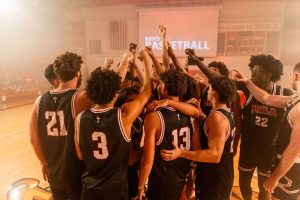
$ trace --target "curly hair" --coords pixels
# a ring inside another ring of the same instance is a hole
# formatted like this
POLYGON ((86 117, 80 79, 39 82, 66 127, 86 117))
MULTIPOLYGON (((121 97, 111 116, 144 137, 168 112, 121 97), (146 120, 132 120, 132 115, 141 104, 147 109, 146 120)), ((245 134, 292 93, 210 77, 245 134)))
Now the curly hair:
POLYGON ((104 105, 110 103, 116 95, 119 90, 120 90, 121 86, 121 77, 115 72, 107 69, 103 70, 101 68, 97 68, 92 72, 90 77, 88 81, 87 82, 87 86, 86 88, 87 92, 87 96, 96 103, 100 105, 104 105))
POLYGON ((187 80, 183 74, 183 73, 176 71, 178 70, 173 70, 171 69, 167 71, 161 74, 160 73, 160 78, 165 85, 165 89, 167 90, 169 96, 182 97, 183 95, 187 90, 187 80))
POLYGON ((140 94, 139 93, 139 91, 133 87, 127 87, 129 88, 125 88, 120 91, 118 98, 115 104, 115 107, 120 107, 125 103, 126 103, 128 97, 133 94, 136 95, 140 94))
POLYGON ((194 93, 196 88, 196 83, 194 79, 195 78, 193 78, 190 76, 186 74, 184 74, 184 75, 186 79, 187 85, 186 90, 182 97, 182 100, 185 101, 189 100, 194 97, 194 93))
POLYGON ((57 79, 57 77, 54 71, 54 68, 52 64, 49 65, 45 68, 44 75, 46 79, 50 82, 51 82, 56 79, 57 79))
POLYGON ((236 86, 234 82, 228 78, 226 77, 218 77, 211 80, 211 85, 212 89, 218 92, 219 96, 219 100, 221 103, 225 103, 228 104, 233 101, 234 98, 236 94, 236 86))
POLYGON ((81 66, 82 62, 83 64, 82 57, 75 53, 67 52, 57 57, 53 64, 55 73, 59 79, 63 82, 66 82, 72 80, 76 75, 78 71, 80 71, 81 66))
POLYGON ((226 77, 228 77, 229 73, 229 71, 226 65, 222 62, 212 61, 212 62, 208 64, 209 69, 211 67, 217 68, 220 74, 226 77))
POLYGON ((250 63, 249 64, 250 70, 256 65, 258 65, 262 67, 263 69, 272 74, 271 79, 271 81, 275 81, 273 82, 280 80, 281 75, 283 75, 283 67, 282 63, 271 55, 259 54, 261 55, 252 55, 250 59, 250 63))

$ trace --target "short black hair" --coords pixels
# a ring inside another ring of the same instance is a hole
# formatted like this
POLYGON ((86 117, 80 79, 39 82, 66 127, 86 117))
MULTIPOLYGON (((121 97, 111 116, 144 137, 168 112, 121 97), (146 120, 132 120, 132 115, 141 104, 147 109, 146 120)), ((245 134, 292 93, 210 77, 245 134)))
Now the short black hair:
POLYGON ((300 62, 296 64, 293 70, 294 72, 298 71, 296 72, 300 72, 300 62))
POLYGON ((45 78, 51 83, 52 82, 56 79, 57 79, 57 77, 54 71, 54 68, 52 64, 49 64, 45 69, 44 74, 45 78))
POLYGON ((57 57, 53 64, 55 73, 57 76, 60 81, 65 82, 72 80, 76 75, 78 71, 80 71, 81 66, 82 62, 83 64, 82 57, 75 53, 67 52, 57 57))
POLYGON ((272 74, 271 79, 271 81, 275 81, 273 82, 280 80, 281 75, 283 75, 283 66, 280 60, 276 59, 271 55, 260 54, 258 55, 252 55, 250 59, 250 63, 249 64, 250 70, 256 65, 258 65, 264 69, 266 71, 272 74))
POLYGON ((87 92, 87 96, 96 103, 100 105, 102 105, 110 103, 113 99, 118 91, 120 90, 121 86, 121 78, 116 72, 109 70, 106 69, 102 70, 101 68, 97 68, 92 72, 90 77, 88 81, 87 82, 87 86, 86 90, 87 92))
POLYGON ((161 74, 160 73, 160 78, 165 85, 165 88, 170 96, 181 97, 186 92, 187 88, 187 80, 182 73, 176 70, 171 69, 167 71, 161 74))
POLYGON ((213 61, 212 62, 208 64, 209 69, 211 67, 217 68, 219 70, 220 74, 226 77, 228 77, 229 73, 229 71, 227 67, 223 62, 213 61))
POLYGON ((115 107, 121 107, 126 101, 129 96, 133 94, 136 95, 140 94, 139 93, 139 91, 133 87, 127 87, 129 88, 125 88, 120 91, 118 98, 115 104, 115 107))
POLYGON ((184 74, 184 76, 186 79, 187 85, 186 90, 182 97, 182 100, 185 101, 189 100, 195 96, 194 93, 195 93, 196 85, 196 81, 193 79, 195 78, 193 78, 187 74, 184 74))
POLYGON ((226 77, 217 77, 211 80, 211 85, 212 89, 218 92, 219 96, 219 100, 221 103, 225 103, 228 104, 233 101, 234 98, 236 94, 236 86, 234 82, 233 81, 226 77))

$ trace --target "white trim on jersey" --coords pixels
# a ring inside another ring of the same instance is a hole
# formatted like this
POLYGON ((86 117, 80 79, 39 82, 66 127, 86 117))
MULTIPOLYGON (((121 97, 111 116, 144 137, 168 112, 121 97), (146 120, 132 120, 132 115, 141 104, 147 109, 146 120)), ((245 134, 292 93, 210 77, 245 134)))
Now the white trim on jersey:
POLYGON ((126 142, 130 142, 131 140, 131 138, 128 138, 126 134, 126 132, 124 128, 121 116, 121 110, 122 109, 118 108, 118 121, 120 129, 124 139, 125 139, 126 142))
POLYGON ((76 121, 75 125, 76 127, 75 132, 77 129, 77 138, 76 138, 79 145, 80 133, 80 122, 82 114, 86 111, 83 111, 77 115, 75 121, 76 121))
POLYGON ((190 121, 192 126, 192 131, 190 132, 194 134, 195 130, 195 124, 194 126, 195 120, 193 117, 190 117, 190 121))
POLYGON ((169 106, 164 106, 166 107, 162 107, 172 111, 177 111, 175 109, 169 106))
POLYGON ((243 107, 244 108, 250 103, 253 97, 251 93, 250 94, 243 107))
POLYGON ((275 95, 277 91, 276 92, 277 89, 276 84, 272 82, 272 89, 270 93, 270 94, 275 95))
POLYGON ((207 120, 209 118, 207 118, 204 123, 203 125, 203 129, 204 133, 207 137, 208 139, 208 134, 206 130, 206 126, 207 120))
POLYGON ((108 108, 99 109, 91 108, 91 111, 94 113, 101 113, 114 109, 113 107, 106 107, 108 108))
POLYGON ((160 119, 161 125, 161 131, 159 139, 156 143, 156 145, 160 145, 164 137, 165 127, 165 125, 163 117, 160 111, 156 111, 160 119))
MULTIPOLYGON (((228 123, 228 132, 225 137, 225 140, 226 142, 229 137, 231 133, 231 130, 230 123, 227 117, 221 112, 217 110, 214 112, 217 112, 223 116, 226 120, 228 123)), ((224 110, 226 110, 225 108, 224 110)))
POLYGON ((50 90, 50 94, 59 94, 72 90, 77 90, 72 88, 69 88, 59 91, 50 90))
POLYGON ((80 93, 77 91, 73 94, 71 101, 71 107, 72 117, 74 121, 76 117, 75 112, 75 100, 76 96, 80 93))
POLYGON ((36 111, 37 117, 38 119, 39 109, 40 103, 42 96, 43 95, 41 95, 37 97, 35 101, 35 104, 34 104, 36 108, 36 111))

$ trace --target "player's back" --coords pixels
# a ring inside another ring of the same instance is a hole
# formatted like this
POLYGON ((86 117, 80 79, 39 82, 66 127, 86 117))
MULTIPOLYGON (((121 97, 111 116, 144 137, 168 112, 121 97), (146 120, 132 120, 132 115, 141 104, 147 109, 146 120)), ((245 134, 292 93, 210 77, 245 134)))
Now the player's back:
POLYGON ((147 195, 149 199, 178 199, 179 197, 188 172, 189 172, 190 166, 191 161, 182 158, 178 158, 172 161, 164 161, 160 154, 160 149, 165 149, 169 150, 174 149, 173 142, 178 145, 179 148, 189 150, 191 149, 193 130, 192 122, 190 117, 186 116, 170 107, 164 107, 156 111, 160 119, 161 123, 161 130, 160 137, 156 144, 154 161, 151 173, 149 179, 149 190, 147 195))
MULTIPOLYGON (((79 120, 79 124, 77 124, 79 132, 78 137, 80 148, 82 152, 86 170, 82 177, 83 186, 84 190, 91 190, 102 199, 128 199, 128 179, 127 177, 129 146, 130 139, 126 137, 121 119, 121 111, 119 108, 91 109, 83 112, 78 115, 79 120)), ((86 194, 92 194, 90 192, 86 194)))
MULTIPOLYGON (((213 112, 217 112, 225 117, 228 122, 229 129, 226 136, 225 141, 224 147, 221 158, 219 163, 207 163, 201 162, 197 163, 196 174, 196 181, 197 195, 200 199, 215 200, 221 199, 228 200, 230 195, 234 177, 233 162, 233 149, 232 147, 234 138, 235 130, 235 124, 233 114, 230 109, 218 109, 213 112)), ((200 141, 202 150, 209 149, 208 133, 207 132, 206 121, 200 129, 200 141)))
POLYGON ((77 90, 73 89, 67 89, 59 92, 51 91, 42 95, 39 102, 38 115, 39 132, 41 140, 41 145, 47 161, 48 163, 48 170, 50 174, 49 178, 49 182, 56 187, 64 187, 65 183, 69 184, 69 183, 80 180, 83 165, 76 156, 74 142, 74 112, 73 103, 77 90))

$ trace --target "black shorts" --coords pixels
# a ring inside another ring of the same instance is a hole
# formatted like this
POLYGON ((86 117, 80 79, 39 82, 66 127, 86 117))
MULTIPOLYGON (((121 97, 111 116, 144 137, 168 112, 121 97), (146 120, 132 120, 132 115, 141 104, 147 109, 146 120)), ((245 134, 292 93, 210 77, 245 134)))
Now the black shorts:
POLYGON ((176 183, 176 181, 170 182, 169 182, 165 184, 161 181, 157 179, 150 179, 149 177, 148 187, 148 191, 147 189, 146 195, 149 200, 179 200, 181 195, 182 190, 184 185, 184 182, 180 183, 176 183))
POLYGON ((267 177, 269 176, 273 167, 276 156, 274 149, 270 148, 261 149, 255 148, 246 147, 241 146, 240 152, 239 163, 239 170, 245 172, 250 172, 252 173, 257 167, 258 174, 267 177))
POLYGON ((50 185, 50 187, 52 194, 54 200, 79 200, 81 195, 81 189, 82 191, 81 183, 77 184, 74 184, 67 186, 63 188, 59 188, 52 185, 50 185))
MULTIPOLYGON (((295 200, 297 199, 297 195, 300 195, 300 158, 298 158, 298 159, 296 162, 288 172, 279 180, 279 184, 278 185, 275 189, 273 194, 271 195, 278 199, 283 200, 295 200)), ((279 163, 279 159, 278 160, 277 158, 276 163, 279 163)))
POLYGON ((105 190, 89 189, 83 188, 81 198, 79 199, 84 200, 95 200, 99 199, 104 200, 129 200, 128 193, 123 193, 117 189, 119 189, 120 188, 115 188, 110 191, 105 190))

